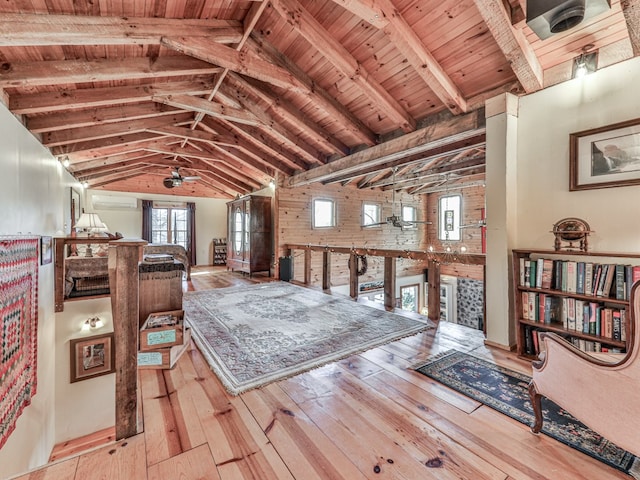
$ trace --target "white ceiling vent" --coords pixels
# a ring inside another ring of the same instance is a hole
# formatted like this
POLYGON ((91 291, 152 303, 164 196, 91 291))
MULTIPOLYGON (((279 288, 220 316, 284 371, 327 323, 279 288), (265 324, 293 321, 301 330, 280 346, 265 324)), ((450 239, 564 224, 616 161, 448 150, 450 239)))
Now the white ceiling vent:
POLYGON ((137 198, 133 197, 125 196, 101 195, 92 195, 92 204, 94 210, 98 209, 125 210, 137 209, 137 198))
POLYGON ((543 40, 553 35, 570 29, 576 26, 586 19, 591 18, 610 9, 610 0, 528 0, 527 3, 526 13, 527 25, 543 40))

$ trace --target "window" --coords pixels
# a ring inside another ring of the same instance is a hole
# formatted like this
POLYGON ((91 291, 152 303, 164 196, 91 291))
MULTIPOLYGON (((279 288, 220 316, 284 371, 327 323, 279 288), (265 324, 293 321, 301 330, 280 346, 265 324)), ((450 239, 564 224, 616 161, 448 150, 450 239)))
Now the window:
MULTIPOLYGON (((413 206, 402 206, 402 210, 401 217, 403 221, 410 222, 417 222, 417 208, 413 206)), ((403 227, 403 229, 409 229, 416 228, 416 224, 412 223, 411 225, 403 227)))
POLYGON ((369 226, 376 225, 380 224, 381 208, 380 204, 374 203, 363 203, 362 218, 362 226, 369 226))
POLYGON ((152 243, 171 243, 181 245, 188 250, 188 220, 187 222, 188 213, 186 208, 162 207, 161 208, 153 207, 152 212, 151 239, 152 243))
POLYGON ((336 223, 335 220, 335 208, 334 201, 330 199, 314 199, 313 201, 312 224, 313 228, 319 228, 334 227, 336 223))
POLYGON ((409 285, 400 287, 401 305, 401 309, 405 310, 410 311, 418 312, 419 300, 419 285, 409 285))
POLYGON ((440 196, 438 209, 439 213, 439 219, 438 240, 451 240, 458 241, 461 239, 460 232, 461 206, 461 195, 450 195, 441 197, 440 196))
POLYGON ((243 219, 243 215, 240 208, 236 208, 234 215, 233 226, 233 247, 236 255, 239 255, 242 249, 243 219))

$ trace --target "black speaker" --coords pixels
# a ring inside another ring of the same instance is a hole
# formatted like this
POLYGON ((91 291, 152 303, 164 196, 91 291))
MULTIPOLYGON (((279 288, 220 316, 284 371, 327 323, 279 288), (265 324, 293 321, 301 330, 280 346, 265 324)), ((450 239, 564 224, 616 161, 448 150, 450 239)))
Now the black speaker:
POLYGON ((424 269, 424 281, 427 282, 428 282, 428 269, 424 269))
POLYGON ((279 280, 284 281, 290 282, 294 277, 293 262, 293 256, 285 256, 279 258, 279 280))

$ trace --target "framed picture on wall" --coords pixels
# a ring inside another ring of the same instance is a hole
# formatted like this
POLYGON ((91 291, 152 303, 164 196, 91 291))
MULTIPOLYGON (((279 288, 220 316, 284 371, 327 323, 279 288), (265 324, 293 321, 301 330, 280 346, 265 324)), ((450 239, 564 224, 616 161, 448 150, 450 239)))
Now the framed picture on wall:
POLYGON ((43 265, 50 264, 52 261, 52 249, 53 245, 52 244, 53 240, 51 236, 42 236, 40 243, 40 264, 43 265))
POLYGON ((70 208, 71 216, 70 214, 71 222, 71 228, 73 229, 81 214, 80 193, 74 189, 70 188, 70 208))
POLYGON ((72 383, 115 372, 114 332, 110 333, 70 340, 70 382, 72 383))
POLYGON ((570 135, 570 190, 573 191, 635 185, 640 184, 640 118, 628 121, 574 133, 570 135))

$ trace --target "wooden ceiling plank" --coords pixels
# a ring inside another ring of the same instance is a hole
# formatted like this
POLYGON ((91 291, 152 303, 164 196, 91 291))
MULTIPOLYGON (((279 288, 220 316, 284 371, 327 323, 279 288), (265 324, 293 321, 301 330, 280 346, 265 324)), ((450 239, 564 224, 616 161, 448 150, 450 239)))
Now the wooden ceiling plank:
MULTIPOLYGON (((147 165, 142 165, 133 168, 125 173, 119 173, 107 175, 102 176, 99 180, 95 179, 91 180, 87 180, 88 185, 89 184, 88 188, 93 188, 107 184, 116 181, 141 175, 147 173, 148 167, 147 165)), ((77 177, 77 180, 81 182, 86 181, 81 177, 77 177)))
POLYGON ((42 135, 42 144, 49 147, 83 142, 134 133, 144 132, 148 127, 180 124, 188 123, 193 118, 191 113, 183 113, 166 117, 150 119, 127 121, 91 127, 65 130, 51 132, 47 132, 42 135))
POLYGON ((223 105, 223 104, 198 97, 186 95, 167 95, 165 96, 155 96, 151 99, 156 102, 182 109, 204 113, 213 117, 220 118, 230 121, 253 126, 259 125, 260 121, 253 113, 223 105))
POLYGON ((133 161, 122 164, 122 162, 97 169, 89 171, 78 171, 73 173, 73 176, 80 181, 90 181, 103 178, 109 175, 127 173, 130 171, 138 170, 140 166, 146 166, 149 162, 139 161, 133 161))
POLYGON ((301 87, 289 72, 265 61, 250 52, 240 52, 221 44, 198 37, 162 37, 161 44, 166 47, 184 54, 204 61, 271 84, 283 88, 300 92, 301 87))
POLYGON ((100 171, 120 165, 126 165, 136 161, 140 161, 157 155, 153 153, 147 153, 143 151, 139 151, 126 154, 112 156, 104 158, 80 162, 71 163, 67 170, 73 174, 89 174, 100 171))
POLYGON ((514 28, 501 0, 473 0, 493 37, 509 62, 516 76, 527 93, 535 92, 543 88, 543 70, 533 48, 528 42, 522 30, 514 28))
POLYGON ((3 13, 2 18, 2 34, 0 38, 0 46, 18 47, 23 46, 72 45, 123 45, 160 44, 161 37, 168 34, 179 36, 194 36, 207 37, 221 43, 237 43, 242 39, 243 34, 240 22, 231 20, 205 19, 174 19, 158 17, 113 17, 101 16, 22 14, 3 13))
POLYGON ((634 56, 640 55, 640 0, 622 0, 621 5, 622 9, 627 26, 633 50, 634 56))
POLYGON ((71 109, 81 109, 105 106, 111 106, 115 104, 137 103, 151 100, 155 96, 179 94, 190 95, 200 95, 205 94, 212 88, 213 83, 209 81, 178 81, 132 86, 73 89, 65 89, 52 92, 45 92, 30 94, 15 94, 10 96, 9 107, 14 113, 25 114, 41 113, 63 111, 71 109))
MULTIPOLYGON (((247 91, 268 105, 266 110, 256 103, 245 100, 243 104, 248 110, 252 112, 266 125, 272 125, 280 123, 277 117, 302 129, 315 143, 320 144, 326 154, 338 154, 343 155, 349 153, 349 148, 342 142, 326 132, 315 122, 304 115, 288 101, 279 96, 274 92, 258 85, 254 81, 245 80, 237 74, 229 74, 228 78, 236 85, 247 91)), ((228 96, 230 87, 225 92, 228 96)))
POLYGON ((287 186, 301 186, 316 182, 323 182, 342 175, 360 171, 366 168, 378 166, 413 154, 417 154, 426 151, 484 133, 484 111, 475 111, 463 115, 436 120, 431 124, 414 132, 409 133, 362 151, 358 152, 304 172, 298 173, 286 180, 287 186))
POLYGON ((145 132, 129 134, 76 143, 69 145, 65 145, 49 148, 54 156, 68 156, 72 162, 84 159, 101 158, 111 154, 118 154, 138 150, 140 145, 153 141, 162 140, 161 136, 145 132))
MULTIPOLYGON (((401 185, 395 186, 397 188, 401 188, 403 189, 423 185, 430 178, 436 177, 436 178, 448 173, 461 174, 468 172, 471 174, 475 174, 485 171, 485 167, 484 162, 476 162, 476 164, 464 167, 453 165, 442 166, 434 170, 431 174, 418 177, 412 180, 401 181, 401 185)), ((383 191, 393 189, 394 185, 387 185, 383 187, 380 187, 383 191)))
POLYGON ((63 112, 58 112, 26 118, 26 126, 31 132, 39 133, 100 125, 111 123, 180 114, 186 111, 163 108, 156 104, 149 103, 134 105, 109 107, 63 112))
POLYGON ((402 15, 395 7, 390 0, 376 0, 374 10, 375 14, 371 16, 371 2, 364 0, 332 0, 336 3, 341 5, 355 15, 370 23, 375 27, 382 29, 389 39, 406 58, 418 74, 452 113, 457 114, 467 111, 467 103, 462 93, 430 52, 416 33, 408 24, 402 15), (387 22, 379 21, 383 17, 387 22))
POLYGON ((328 61, 347 78, 357 85, 381 114, 393 119, 401 130, 408 132, 415 130, 416 122, 407 112, 341 44, 296 0, 272 0, 271 4, 292 27, 312 45, 319 50, 328 61))
POLYGON ((261 50, 263 56, 291 72, 296 79, 307 88, 306 96, 313 105, 326 113, 338 123, 340 127, 362 144, 367 145, 376 145, 377 137, 375 133, 324 89, 319 86, 316 82, 292 61, 278 50, 260 34, 253 32, 251 45, 261 50))
POLYGON ((7 62, 3 63, 4 68, 0 73, 0 88, 13 87, 24 87, 92 82, 158 78, 176 76, 190 76, 208 74, 214 74, 220 71, 220 67, 215 66, 197 59, 185 56, 167 56, 154 59, 140 57, 119 59, 81 60, 58 60, 16 63, 7 62))

